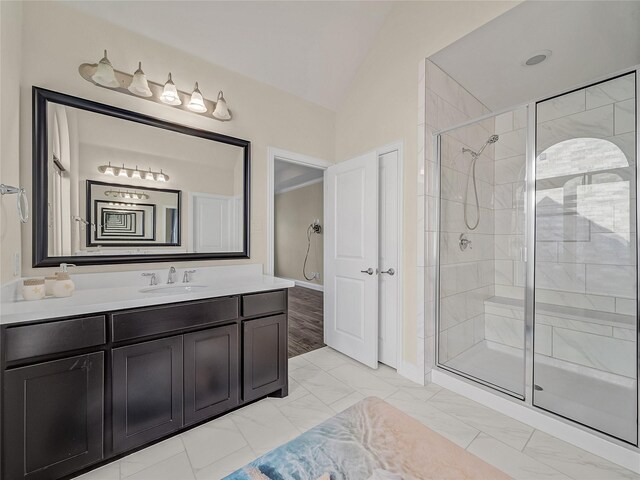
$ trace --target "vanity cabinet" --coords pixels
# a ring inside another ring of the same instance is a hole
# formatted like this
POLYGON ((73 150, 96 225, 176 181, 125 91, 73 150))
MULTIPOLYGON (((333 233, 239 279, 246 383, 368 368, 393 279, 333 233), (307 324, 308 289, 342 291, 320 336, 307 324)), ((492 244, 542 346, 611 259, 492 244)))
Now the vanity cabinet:
POLYGON ((244 321, 243 326, 243 399, 249 401, 262 397, 271 392, 285 388, 287 381, 287 326, 286 315, 278 315, 259 319, 244 321))
POLYGON ((287 396, 287 290, 268 291, 109 312, 29 323, 0 326, 1 435, 0 480, 37 479, 55 480, 95 468, 113 459, 223 414, 264 396, 287 396))
POLYGON ((236 407, 240 402, 239 367, 239 356, 240 350, 238 328, 237 323, 184 335, 184 422, 186 426, 222 413, 236 407))
POLYGON ((112 349, 112 366, 113 404, 112 411, 113 439, 113 449, 115 453, 120 453, 162 437, 181 428, 183 415, 182 406, 182 380, 183 362, 182 335, 112 349))
POLYGON ((5 479, 55 479, 69 474, 103 459, 104 366, 104 352, 97 352, 16 368, 5 372, 3 390, 4 404, 3 427, 3 455, 2 462, 5 479))

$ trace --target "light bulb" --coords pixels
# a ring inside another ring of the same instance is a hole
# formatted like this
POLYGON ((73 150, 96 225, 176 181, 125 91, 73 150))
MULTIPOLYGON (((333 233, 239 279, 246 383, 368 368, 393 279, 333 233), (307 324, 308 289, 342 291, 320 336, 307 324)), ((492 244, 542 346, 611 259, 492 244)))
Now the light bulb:
POLYGON ((207 111, 207 107, 205 105, 203 97, 198 87, 198 83, 196 82, 194 89, 191 95, 190 101, 187 107, 190 110, 197 113, 203 113, 207 111))
POLYGON ((130 92, 138 96, 145 97, 151 97, 153 94, 150 89, 145 75, 141 68, 141 62, 139 62, 139 65, 133 76, 131 83, 128 88, 130 92))
POLYGON ((179 97, 176 86, 173 82, 171 73, 169 73, 168 79, 164 86, 163 92, 160 97, 160 99, 163 103, 175 106, 180 105, 182 103, 179 97))
POLYGON ((98 171, 104 174, 108 175, 115 176, 114 168, 111 165, 109 161, 109 164, 106 166, 102 166, 98 168, 98 171))
POLYGON ((216 106, 212 114, 216 118, 220 120, 230 120, 231 116, 225 99, 222 91, 220 91, 217 99, 216 106))
POLYGON ((141 179, 141 174, 139 170, 138 169, 137 164, 136 167, 134 171, 132 172, 131 177, 131 178, 136 179, 141 179))
POLYGON ((119 170, 118 175, 120 177, 128 177, 129 175, 128 171, 123 164, 122 168, 119 170))
POLYGON ((115 76, 115 72, 111 63, 107 57, 107 52, 105 49, 103 58, 99 62, 96 71, 91 77, 94 82, 105 87, 110 88, 116 88, 120 86, 118 81, 115 76))
POLYGON ((148 172, 145 172, 144 177, 145 180, 155 180, 154 174, 152 172, 150 167, 148 172))
POLYGON ((166 182, 167 180, 167 176, 162 172, 162 168, 160 172, 156 176, 156 180, 162 182, 166 182))

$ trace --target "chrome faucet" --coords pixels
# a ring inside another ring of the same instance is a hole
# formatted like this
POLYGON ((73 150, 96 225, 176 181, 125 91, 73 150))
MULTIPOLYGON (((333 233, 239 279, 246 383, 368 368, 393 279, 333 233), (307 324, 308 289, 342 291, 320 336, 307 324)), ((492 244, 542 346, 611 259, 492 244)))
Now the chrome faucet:
POLYGON ((175 283, 176 279, 176 270, 174 266, 171 266, 169 270, 167 282, 167 284, 171 284, 175 283))
POLYGON ((185 270, 183 276, 183 283, 189 283, 191 280, 191 274, 195 273, 197 271, 195 270, 185 270))

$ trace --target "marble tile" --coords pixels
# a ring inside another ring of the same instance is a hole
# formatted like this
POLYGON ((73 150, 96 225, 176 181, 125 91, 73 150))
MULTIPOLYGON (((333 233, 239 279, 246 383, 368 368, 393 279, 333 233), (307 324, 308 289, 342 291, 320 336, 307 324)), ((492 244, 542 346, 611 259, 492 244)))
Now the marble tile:
POLYGON ((339 413, 350 407, 356 403, 367 397, 358 391, 354 391, 354 392, 330 404, 329 406, 334 412, 339 413))
POLYGON ((535 279, 535 284, 536 288, 550 289, 581 293, 585 293, 586 276, 584 264, 562 263, 540 262, 536 262, 535 279))
POLYGON ((508 446, 486 434, 480 433, 469 446, 466 450, 511 476, 515 480, 540 480, 544 479, 555 480, 570 480, 570 477, 567 476, 541 462, 537 461, 532 458, 513 448, 508 446))
POLYGON ((437 193, 438 178, 437 175, 437 164, 433 161, 426 160, 424 167, 424 195, 435 196, 437 193))
POLYGON ((77 480, 121 480, 120 462, 116 461, 80 476, 74 478, 77 480))
POLYGON ((585 89, 563 95, 554 98, 537 104, 537 110, 536 115, 538 123, 540 123, 581 112, 585 110, 586 103, 585 96, 585 89))
POLYGON ((280 406, 285 405, 290 402, 298 399, 310 393, 310 392, 297 382, 293 378, 289 377, 289 382, 288 395, 282 398, 272 397, 268 397, 266 400, 274 404, 279 407, 280 406))
POLYGON ((187 455, 183 452, 153 465, 133 475, 125 478, 129 480, 194 480, 195 477, 187 455))
POLYGON ((383 399, 395 392, 398 388, 386 382, 372 373, 370 369, 353 365, 347 365, 339 367, 328 372, 333 376, 345 384, 350 386, 361 393, 366 396, 376 396, 383 399))
POLYGON ((518 450, 522 450, 533 432, 533 428, 526 425, 496 411, 483 406, 466 398, 449 391, 443 390, 427 401, 427 403, 471 426, 518 450))
POLYGON ((513 112, 511 111, 495 116, 495 133, 500 134, 508 132, 514 130, 513 123, 513 112))
POLYGON ((548 121, 542 123, 538 123, 537 134, 537 148, 538 152, 542 152, 551 146, 566 140, 577 138, 606 138, 614 135, 614 109, 612 104, 601 107, 548 121))
POLYGON ((201 469, 196 471, 196 480, 218 480, 232 473, 236 470, 253 461, 257 456, 253 450, 248 446, 247 446, 201 469))
POLYGON ((305 359, 303 355, 299 355, 297 356, 289 359, 288 364, 288 366, 289 372, 293 371, 304 366, 309 365, 309 361, 305 359))
POLYGON ((598 456, 592 454, 540 431, 535 431, 524 450, 525 454, 575 479, 586 480, 608 480, 631 479, 638 480, 639 476, 598 456))
POLYGON ((194 469, 200 469, 233 453, 248 445, 243 435, 229 416, 212 421, 181 434, 181 437, 191 464, 194 469))
POLYGON ((184 452, 184 447, 183 443, 179 437, 173 437, 162 442, 156 444, 120 459, 121 471, 122 478, 128 477, 147 468, 160 462, 184 452))
POLYGON ((581 294, 540 288, 536 290, 536 301, 543 303, 548 303, 558 305, 608 312, 615 312, 615 298, 608 296, 581 294))
POLYGON ((507 183, 508 184, 496 185, 494 187, 494 208, 499 209, 512 208, 513 204, 513 184, 507 183))
POLYGON ((326 371, 331 370, 339 366, 348 364, 352 364, 353 360, 347 356, 329 347, 323 347, 323 348, 312 351, 302 355, 305 360, 326 371))
POLYGON ((523 180, 525 173, 525 155, 517 155, 511 157, 495 161, 495 184, 497 185, 520 182, 523 180))
POLYGON ((603 325, 580 320, 575 320, 536 312, 536 323, 561 328, 600 335, 608 336, 612 336, 612 327, 607 325, 603 325))
POLYGON ((291 372, 291 376, 307 390, 313 394, 326 404, 329 405, 356 391, 348 385, 342 382, 333 376, 313 365, 312 368, 301 369, 291 372))
POLYGON ((534 333, 535 350, 536 354, 540 354, 548 356, 552 356, 552 327, 548 325, 542 324, 539 321, 538 316, 536 316, 535 335, 534 333))
MULTIPOLYGON (((437 100, 437 128, 441 130, 463 123, 469 118, 462 112, 457 109, 451 104, 438 95, 437 100)), ((453 130, 452 135, 460 135, 460 132, 454 131, 453 130)), ((464 137, 459 137, 457 138, 461 139, 464 137)))
MULTIPOLYGON (((559 242, 558 256, 558 260, 562 262, 617 265, 634 265, 636 260, 635 245, 636 238, 635 234, 630 234, 626 239, 618 233, 591 233, 589 241, 585 242, 559 242)), ((538 242, 537 249, 542 245, 548 242, 538 242)))
POLYGON ((427 87, 425 94, 425 102, 424 123, 429 126, 437 128, 438 122, 438 108, 437 110, 438 95, 431 89, 427 87))
POLYGON ((631 99, 626 101, 620 102, 615 104, 614 113, 614 118, 615 126, 614 131, 615 135, 618 135, 630 132, 635 132, 635 122, 636 118, 635 111, 635 99, 631 99))
POLYGON ((557 358, 589 367, 634 378, 636 367, 636 343, 610 337, 558 328, 553 328, 553 356, 557 358))
POLYGON ((424 257, 424 266, 435 266, 437 262, 438 248, 437 242, 438 236, 437 232, 424 232, 424 242, 425 248, 424 257))
POLYGON ((501 134, 497 143, 494 144, 495 152, 495 159, 496 161, 519 155, 526 155, 526 129, 519 129, 501 134))
POLYGON ((442 435, 463 448, 467 447, 479 433, 479 430, 460 420, 438 409, 426 402, 421 402, 403 394, 397 394, 388 398, 388 402, 416 419, 432 430, 442 435))
POLYGON ((336 412, 312 395, 307 395, 279 407, 280 412, 294 425, 302 432, 307 430, 321 423, 334 415, 336 412))
POLYGON ((637 303, 635 299, 615 298, 615 309, 616 313, 619 313, 629 315, 636 315, 637 309, 637 303))
POLYGON ((586 108, 590 109, 617 102, 633 98, 635 95, 635 84, 633 75, 625 75, 625 76, 595 85, 586 89, 586 108))
POLYGON ((612 333, 614 338, 622 339, 633 342, 637 342, 637 334, 635 329, 630 329, 617 327, 613 327, 613 331, 612 333))
POLYGON ((473 318, 465 321, 448 329, 447 344, 447 349, 449 358, 453 358, 470 348, 474 345, 474 323, 473 318))
POLYGON ((258 455, 262 454, 290 440, 299 434, 300 430, 293 425, 280 411, 274 404, 264 401, 260 401, 232 413, 231 418, 237 427, 251 447, 258 455))
POLYGON ((485 337, 487 340, 517 348, 524 348, 524 322, 520 319, 497 316, 492 314, 486 313, 484 317, 485 329, 485 337))
POLYGON ((636 267, 619 265, 614 266, 606 265, 592 265, 586 264, 586 292, 591 294, 610 295, 632 299, 636 297, 637 293, 636 284, 636 267))
POLYGON ((527 128, 527 107, 523 107, 513 111, 513 128, 516 129, 527 128))

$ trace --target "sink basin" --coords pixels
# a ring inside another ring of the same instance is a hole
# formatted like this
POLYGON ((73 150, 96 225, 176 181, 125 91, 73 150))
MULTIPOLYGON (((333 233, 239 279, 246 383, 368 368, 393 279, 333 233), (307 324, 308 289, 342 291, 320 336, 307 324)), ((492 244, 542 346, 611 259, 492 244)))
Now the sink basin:
POLYGON ((183 283, 179 284, 160 285, 148 287, 140 290, 141 293, 173 294, 177 294, 195 292, 203 289, 208 288, 208 285, 198 284, 194 284, 190 283, 188 284, 183 283))

